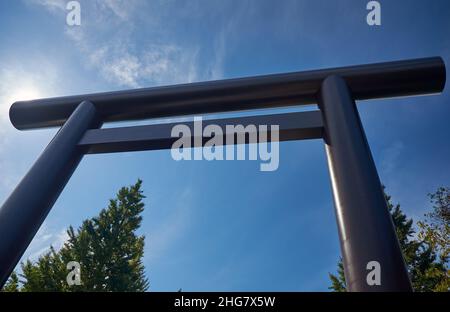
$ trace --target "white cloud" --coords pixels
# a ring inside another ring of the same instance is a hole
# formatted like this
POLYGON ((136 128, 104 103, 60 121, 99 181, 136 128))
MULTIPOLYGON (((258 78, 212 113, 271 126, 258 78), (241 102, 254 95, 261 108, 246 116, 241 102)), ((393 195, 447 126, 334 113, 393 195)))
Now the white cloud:
MULTIPOLYGON (((196 47, 181 46, 167 40, 158 40, 154 43, 138 45, 132 39, 137 22, 148 22, 139 19, 136 14, 140 9, 149 3, 139 0, 95 0, 97 1, 81 2, 82 23, 80 27, 73 27, 65 26, 65 33, 80 51, 84 59, 84 65, 98 72, 102 78, 111 83, 120 86, 134 88, 155 85, 193 82, 199 78, 197 62, 198 51, 196 47)), ((59 0, 26 0, 40 5, 52 12, 59 14, 66 14, 64 10, 56 10, 55 8, 64 8, 59 0)), ((150 12, 154 15, 158 12, 150 12)))
POLYGON ((123 20, 128 20, 132 14, 136 7, 137 1, 135 0, 104 0, 100 2, 100 3, 113 12, 116 16, 123 20))
MULTIPOLYGON (((78 0, 81 5, 81 10, 88 10, 93 8, 97 8, 97 10, 102 10, 104 14, 111 14, 118 18, 122 20, 126 20, 132 15, 138 4, 142 0, 78 0)), ((66 6, 69 0, 23 0, 29 4, 41 6, 50 12, 58 14, 66 10, 66 6)))
POLYGON ((183 49, 177 46, 171 45, 154 45, 143 55, 144 65, 142 73, 142 78, 154 81, 158 84, 162 84, 172 82, 172 83, 191 82, 199 79, 197 69, 197 61, 198 49, 183 49))
POLYGON ((32 261, 36 261, 39 257, 43 255, 49 251, 51 246, 56 250, 59 250, 69 238, 66 229, 61 229, 57 230, 50 228, 46 222, 44 222, 35 236, 22 258, 22 261, 28 259, 32 261))
POLYGON ((31 4, 44 6, 43 7, 51 12, 56 12, 65 10, 66 4, 69 1, 61 0, 27 0, 25 1, 31 4))
POLYGON ((171 84, 185 82, 191 82, 197 80, 198 76, 196 69, 196 59, 197 55, 196 51, 187 52, 174 45, 157 45, 153 44, 144 49, 142 53, 132 53, 126 49, 126 45, 118 43, 116 44, 107 44, 93 51, 89 56, 89 64, 99 70, 101 74, 107 81, 123 86, 136 88, 151 85, 171 84))
POLYGON ((104 78, 113 83, 117 83, 121 85, 133 87, 138 87, 139 85, 138 81, 140 73, 140 69, 141 65, 139 59, 135 56, 129 54, 126 50, 118 56, 115 52, 111 52, 111 48, 107 45, 92 52, 89 57, 90 64, 99 69, 104 78))
POLYGON ((92 66, 98 69, 104 78, 108 81, 122 86, 135 88, 144 86, 193 82, 198 79, 197 66, 197 51, 193 49, 182 48, 178 46, 170 44, 151 44, 147 45, 138 52, 132 52, 128 44, 116 40, 115 42, 106 44, 96 49, 89 55, 89 61, 92 66))

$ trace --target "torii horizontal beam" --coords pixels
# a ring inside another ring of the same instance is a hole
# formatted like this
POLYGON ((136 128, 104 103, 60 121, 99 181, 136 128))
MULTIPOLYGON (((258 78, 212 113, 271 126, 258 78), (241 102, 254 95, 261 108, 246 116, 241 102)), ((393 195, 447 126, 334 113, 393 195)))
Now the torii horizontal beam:
MULTIPOLYGON (((149 125, 99 129, 88 129, 78 144, 88 154, 138 151, 149 150, 171 149, 172 144, 179 138, 171 136, 171 131, 176 125, 181 124, 188 126, 191 130, 194 128, 194 122, 186 122, 168 123, 149 125)), ((317 139, 323 137, 323 126, 322 117, 320 111, 309 111, 305 112, 267 115, 233 118, 206 120, 202 121, 203 126, 216 125, 223 129, 223 136, 222 141, 226 144, 225 136, 230 135, 226 130, 226 125, 241 125, 246 128, 249 125, 255 125, 259 137, 259 125, 271 125, 275 124, 279 126, 279 141, 303 140, 308 139, 317 139)), ((205 137, 201 138, 203 144, 211 138, 205 137)), ((245 144, 249 143, 247 134, 244 139, 245 144)), ((187 139, 194 141, 194 137, 192 136, 187 139)), ((232 136, 238 132, 233 131, 232 136)), ((190 133, 194 133, 193 129, 190 133)))
POLYGON ((0 210, 0 287, 4 284, 31 241, 82 158, 85 154, 170 148, 171 138, 168 131, 175 123, 99 130, 103 122, 132 120, 256 109, 317 103, 320 111, 209 120, 204 123, 229 124, 274 124, 280 126, 280 140, 324 138, 333 192, 347 287, 348 291, 411 291, 411 286, 379 179, 356 107, 355 100, 437 93, 444 90, 446 75, 444 62, 440 57, 429 58, 246 78, 142 89, 16 102, 10 108, 11 123, 18 129, 29 129, 61 126, 60 130, 2 206, 0 210), (380 267, 380 283, 368 280, 367 270, 380 267))
POLYGON ((325 78, 332 75, 341 76, 347 83, 355 100, 437 93, 442 91, 445 83, 445 65, 440 57, 428 58, 327 69, 223 80, 121 91, 60 97, 17 102, 12 105, 10 111, 10 120, 17 129, 29 129, 62 126, 80 103, 85 100, 93 103, 105 122, 143 119, 172 116, 178 116, 277 107, 295 105, 301 105, 317 103, 317 95, 325 78))

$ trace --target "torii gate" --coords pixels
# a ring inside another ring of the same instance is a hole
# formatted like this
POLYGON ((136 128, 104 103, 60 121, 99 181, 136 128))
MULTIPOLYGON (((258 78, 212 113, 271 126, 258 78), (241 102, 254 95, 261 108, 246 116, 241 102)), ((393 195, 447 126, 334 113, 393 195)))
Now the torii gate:
POLYGON ((280 141, 323 138, 325 145, 332 187, 347 287, 349 291, 412 291, 411 285, 377 172, 354 100, 438 93, 444 89, 446 75, 444 62, 440 57, 428 58, 300 72, 131 90, 15 102, 10 109, 10 121, 19 130, 61 126, 61 128, 0 209, 0 286, 4 284, 30 243, 83 156, 87 154, 164 149, 169 149, 175 138, 171 138, 171 129, 177 123, 101 129, 103 122, 132 120, 300 105, 317 103, 320 110, 305 112, 210 120, 215 124, 279 124, 280 141), (381 266, 381 285, 369 285, 367 278, 369 266, 374 260, 381 266))

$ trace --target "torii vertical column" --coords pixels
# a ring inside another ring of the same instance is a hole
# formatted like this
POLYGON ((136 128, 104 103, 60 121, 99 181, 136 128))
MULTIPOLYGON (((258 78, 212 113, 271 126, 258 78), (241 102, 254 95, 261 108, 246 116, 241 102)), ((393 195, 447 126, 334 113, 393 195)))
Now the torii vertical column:
POLYGON ((0 210, 0 285, 3 285, 35 235, 51 208, 84 155, 84 150, 78 146, 78 142, 87 129, 100 127, 101 121, 95 107, 90 101, 83 101, 77 107, 52 140, 29 171, 8 198, 0 210))
POLYGON ((411 285, 396 234, 383 191, 358 113, 355 102, 344 79, 334 75, 326 78, 322 84, 319 97, 319 105, 323 115, 325 131, 324 136, 326 150, 333 193, 347 288, 348 291, 412 291, 411 285), (379 271, 381 279, 377 281, 375 276, 369 274, 379 271))

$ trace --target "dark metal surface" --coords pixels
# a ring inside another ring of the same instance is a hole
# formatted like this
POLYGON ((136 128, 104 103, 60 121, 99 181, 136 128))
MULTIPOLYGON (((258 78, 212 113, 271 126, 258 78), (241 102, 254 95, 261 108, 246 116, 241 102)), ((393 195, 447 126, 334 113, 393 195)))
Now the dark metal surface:
POLYGON ((323 83, 320 95, 320 107, 323 115, 325 131, 324 137, 334 198, 337 221, 338 226, 347 287, 349 291, 411 291, 411 286, 391 218, 372 156, 364 132, 355 103, 345 81, 339 76, 329 76, 323 83), (372 261, 377 261, 381 267, 381 285, 370 286, 366 281, 368 273, 367 264, 372 261))
POLYGON ((38 230, 51 208, 84 155, 85 150, 77 144, 86 130, 100 125, 95 107, 91 102, 83 101, 76 109, 64 125, 58 132, 29 171, 21 181, 0 209, 0 285, 3 285, 38 230))
MULTIPOLYGON (((191 134, 193 134, 193 122, 182 122, 178 123, 173 123, 105 129, 96 129, 88 130, 80 141, 78 145, 86 148, 88 154, 149 150, 169 149, 178 138, 171 137, 171 131, 173 127, 179 124, 187 125, 191 130, 191 134)), ((255 125, 259 130, 259 125, 279 125, 279 141, 297 140, 306 139, 315 139, 322 138, 323 130, 322 118, 320 111, 256 116, 225 119, 203 120, 202 123, 203 127, 213 124, 221 127, 223 132, 222 141, 226 143, 225 137, 230 134, 226 132, 226 125, 255 125)), ((211 138, 203 137, 203 144, 211 138)), ((248 136, 246 136, 245 143, 248 143, 248 136)), ((195 139, 192 135, 191 142, 195 139)))
POLYGON ((410 291, 411 287, 378 176, 359 117, 354 100, 435 93, 443 91, 445 83, 445 65, 440 57, 283 74, 133 90, 17 102, 10 109, 10 120, 18 130, 57 126, 63 126, 0 209, 0 286, 2 286, 31 241, 84 154, 169 148, 175 139, 170 137, 173 124, 154 125, 111 129, 97 129, 102 122, 132 120, 171 116, 177 116, 318 103, 321 111, 212 120, 204 120, 203 126, 213 123, 223 126, 229 124, 280 125, 280 140, 310 139, 324 137, 332 184, 347 285, 350 291, 410 291), (378 261, 381 265, 381 286, 371 286, 366 283, 368 271, 366 266, 369 261, 378 261))
POLYGON ((327 76, 338 74, 346 80, 355 100, 434 93, 442 91, 445 83, 445 65, 440 57, 429 58, 355 66, 244 78, 133 90, 73 96, 17 102, 13 104, 10 110, 10 120, 17 129, 28 129, 57 126, 61 126, 81 101, 88 100, 94 103, 98 111, 103 117, 105 122, 198 114, 306 104, 314 103, 322 82, 327 76))

